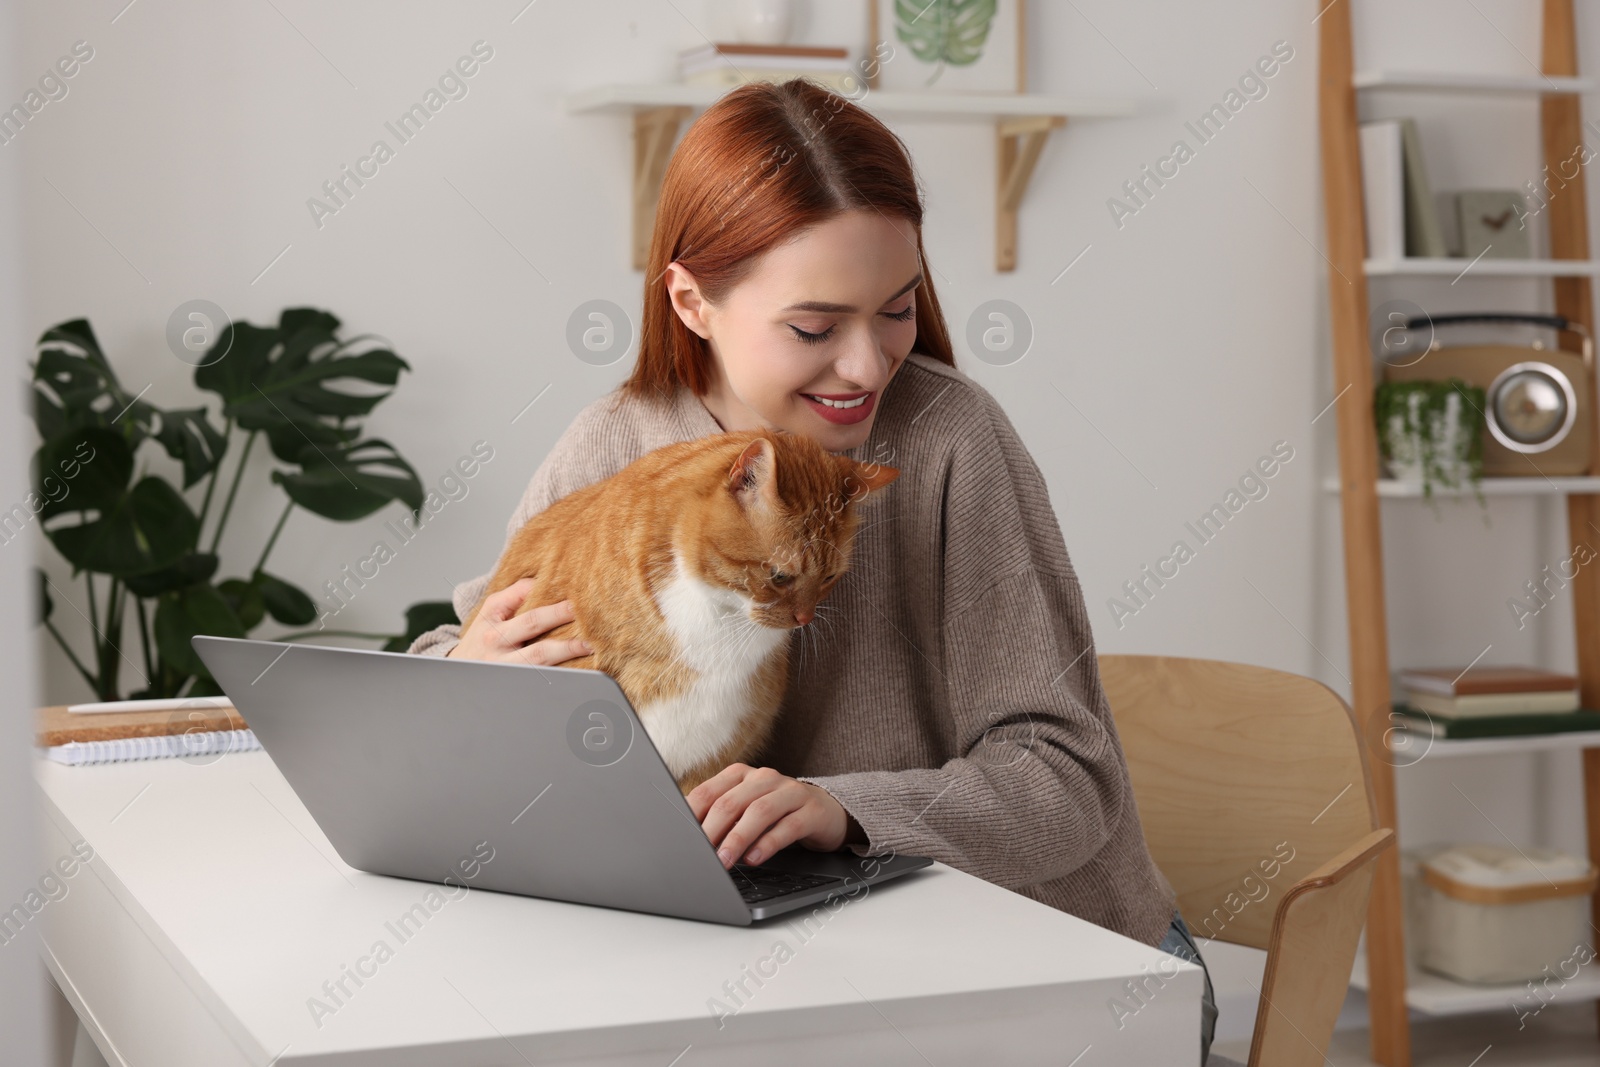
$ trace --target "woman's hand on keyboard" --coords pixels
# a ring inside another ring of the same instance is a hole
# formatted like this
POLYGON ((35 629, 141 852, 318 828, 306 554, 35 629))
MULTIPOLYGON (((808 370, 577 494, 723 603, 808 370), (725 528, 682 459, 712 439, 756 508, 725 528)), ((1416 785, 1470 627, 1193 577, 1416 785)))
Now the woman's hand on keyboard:
POLYGON ((694 788, 684 799, 715 847, 725 869, 740 861, 755 865, 794 842, 816 851, 837 851, 846 841, 849 817, 842 805, 823 788, 784 775, 769 767, 755 768, 736 762, 694 788))

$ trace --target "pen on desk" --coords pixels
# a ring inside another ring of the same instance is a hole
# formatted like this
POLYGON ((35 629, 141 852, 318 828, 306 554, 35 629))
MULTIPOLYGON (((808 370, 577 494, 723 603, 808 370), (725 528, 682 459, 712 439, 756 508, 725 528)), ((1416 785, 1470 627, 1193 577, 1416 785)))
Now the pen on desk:
POLYGON ((84 703, 69 705, 67 709, 69 713, 83 714, 173 710, 229 709, 234 707, 228 696, 216 697, 160 698, 84 703))

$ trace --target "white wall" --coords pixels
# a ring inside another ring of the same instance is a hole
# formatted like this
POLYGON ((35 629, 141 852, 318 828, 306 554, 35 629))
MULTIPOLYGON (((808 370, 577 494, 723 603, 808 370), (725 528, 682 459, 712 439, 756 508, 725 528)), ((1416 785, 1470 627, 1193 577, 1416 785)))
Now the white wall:
MULTIPOLYGON (((82 38, 96 56, 3 154, 23 154, 30 338, 59 320, 88 315, 128 385, 160 404, 190 403, 189 369, 164 350, 163 326, 176 305, 200 296, 256 323, 295 303, 330 308, 354 331, 381 332, 414 367, 370 427, 398 445, 431 484, 480 437, 493 443, 497 458, 339 617, 343 628, 392 630, 403 607, 492 567, 510 513, 533 467, 575 411, 625 375, 627 362, 599 369, 574 359, 563 339, 568 313, 595 298, 636 310, 642 277, 627 267, 630 136, 626 119, 566 116, 558 94, 598 83, 666 78, 673 49, 725 34, 725 0, 327 5, 290 0, 244 5, 106 0, 92 6, 33 3, 24 17, 22 72, 40 71, 82 38), (495 50, 469 87, 320 229, 305 204, 478 39, 495 50)), ((1315 92, 1317 0, 1238 0, 1226 5, 1039 0, 1031 6, 1031 89, 1052 94, 1149 96, 1165 102, 1136 119, 1071 124, 1048 145, 1023 210, 1020 270, 992 270, 993 143, 982 125, 903 123, 928 199, 927 245, 955 335, 980 302, 1001 296, 1024 307, 1037 334, 1030 355, 1011 367, 986 366, 961 348, 958 361, 1002 401, 1046 473, 1103 651, 1215 656, 1313 674, 1349 695, 1338 505, 1319 485, 1335 466, 1330 386, 1315 92), (1107 604, 1279 440, 1296 450, 1263 499, 1252 502, 1135 616, 1117 621, 1107 604), (1186 128, 1280 40, 1294 54, 1212 142, 1201 145, 1186 128), (1196 153, 1135 215, 1115 224, 1107 202, 1182 137, 1196 153)), ((1559 502, 1496 501, 1487 530, 1469 508, 1384 505, 1394 664, 1465 663, 1492 642, 1490 660, 1572 666, 1565 601, 1519 633, 1503 604, 1543 564, 1565 556, 1559 502)), ((1401 775, 1403 840, 1496 836, 1451 784, 1453 780, 1510 835, 1577 848, 1581 843, 1575 759, 1421 766, 1401 775)), ((1534 0, 1478 0, 1471 12, 1440 0, 1406 6, 1355 4, 1360 64, 1526 72, 1539 51, 1534 0)), ((1517 185, 1539 174, 1533 105, 1402 98, 1397 106, 1419 115, 1436 186, 1517 185)), ((270 568, 313 588, 365 554, 399 505, 358 525, 334 525, 297 513, 283 533, 270 568)), ((1537 286, 1472 280, 1373 290, 1373 303, 1405 294, 1434 312, 1474 306, 1546 307, 1537 286)), ((234 571, 250 567, 282 500, 259 463, 222 548, 234 571)), ((1248 1033, 1250 961, 1228 958, 1222 1033, 1248 1033)), ((811 40, 826 40, 857 20, 854 0, 812 0, 811 40)), ((45 697, 62 702, 86 693, 53 647, 44 660, 45 697)), ((1595 22, 1582 11, 1583 69, 1600 69, 1595 22)), ((55 581, 82 597, 53 553, 44 553, 55 581)))
MULTIPOLYGON (((0 602, 9 606, 0 619, 0 666, 6 681, 0 699, 0 861, 0 910, 8 910, 38 888, 39 879, 50 872, 47 858, 37 857, 32 786, 29 769, 32 707, 37 706, 39 662, 32 617, 32 562, 24 543, 0 546, 0 602)), ((45 1063, 46 974, 37 954, 37 935, 31 930, 0 945, 0 1029, 8 1061, 27 1067, 45 1063)), ((26 351, 28 323, 24 323, 24 259, 20 245, 22 173, 16 158, 0 151, 0 342, 10 351, 26 351)), ((0 420, 0 501, 21 500, 28 490, 28 473, 23 459, 34 446, 34 434, 16 418, 0 420)), ((0 6, 0 83, 8 87, 19 83, 27 66, 17 62, 29 52, 13 8, 0 6)), ((23 380, 15 363, 11 372, 0 378, 0 406, 15 412, 24 401, 23 380)))

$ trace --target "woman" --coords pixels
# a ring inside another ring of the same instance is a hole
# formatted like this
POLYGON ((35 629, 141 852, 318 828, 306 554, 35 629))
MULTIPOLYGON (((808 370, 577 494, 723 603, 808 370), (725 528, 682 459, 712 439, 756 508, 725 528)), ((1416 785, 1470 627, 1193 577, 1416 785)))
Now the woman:
MULTIPOLYGON (((1200 961, 1169 886, 1147 852, 1123 756, 1100 680, 1084 601, 1040 473, 1003 411, 981 386, 957 370, 921 240, 922 209, 910 160, 898 138, 866 111, 807 82, 748 86, 727 93, 690 127, 666 170, 650 251, 638 363, 624 385, 583 409, 540 465, 507 529, 507 538, 551 503, 662 445, 718 432, 763 427, 813 436, 828 450, 896 467, 902 474, 867 511, 850 572, 807 628, 765 766, 729 766, 686 797, 725 864, 759 862, 787 845, 870 854, 891 850, 933 858, 1186 959, 1200 961)), ((418 638, 411 652, 553 665, 588 651, 577 641, 537 639, 573 617, 565 602, 511 616, 529 587, 526 579, 490 597, 467 633, 446 625, 418 638)), ((454 607, 464 617, 487 587, 489 573, 455 588, 454 607)), ((1207 974, 1201 1048, 1209 1045, 1215 1013, 1207 974)))

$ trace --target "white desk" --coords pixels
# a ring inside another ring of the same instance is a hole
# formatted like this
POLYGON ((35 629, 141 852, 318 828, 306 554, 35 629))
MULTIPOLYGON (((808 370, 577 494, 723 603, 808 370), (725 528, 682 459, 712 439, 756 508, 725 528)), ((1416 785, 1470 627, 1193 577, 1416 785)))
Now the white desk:
POLYGON ((473 1067, 567 1064, 693 1067, 708 1065, 830 1063, 1177 1067, 1198 1062, 1200 968, 941 864, 862 893, 833 910, 821 906, 807 929, 795 915, 739 928, 473 890, 426 906, 431 884, 371 875, 346 867, 264 752, 248 752, 199 766, 176 758, 75 768, 36 761, 45 863, 53 865, 83 839, 96 853, 37 914, 45 960, 112 1067, 375 1065, 473 1067), (1144 979, 1147 1003, 1120 1027, 1109 1005, 1130 979, 1144 979), (720 1028, 711 999, 736 1007, 723 984, 745 976, 749 994, 720 1028), (396 919, 420 902, 425 916, 396 936, 396 919), (323 984, 345 978, 338 1005, 323 984), (313 1016, 313 996, 332 1009, 313 1016))

